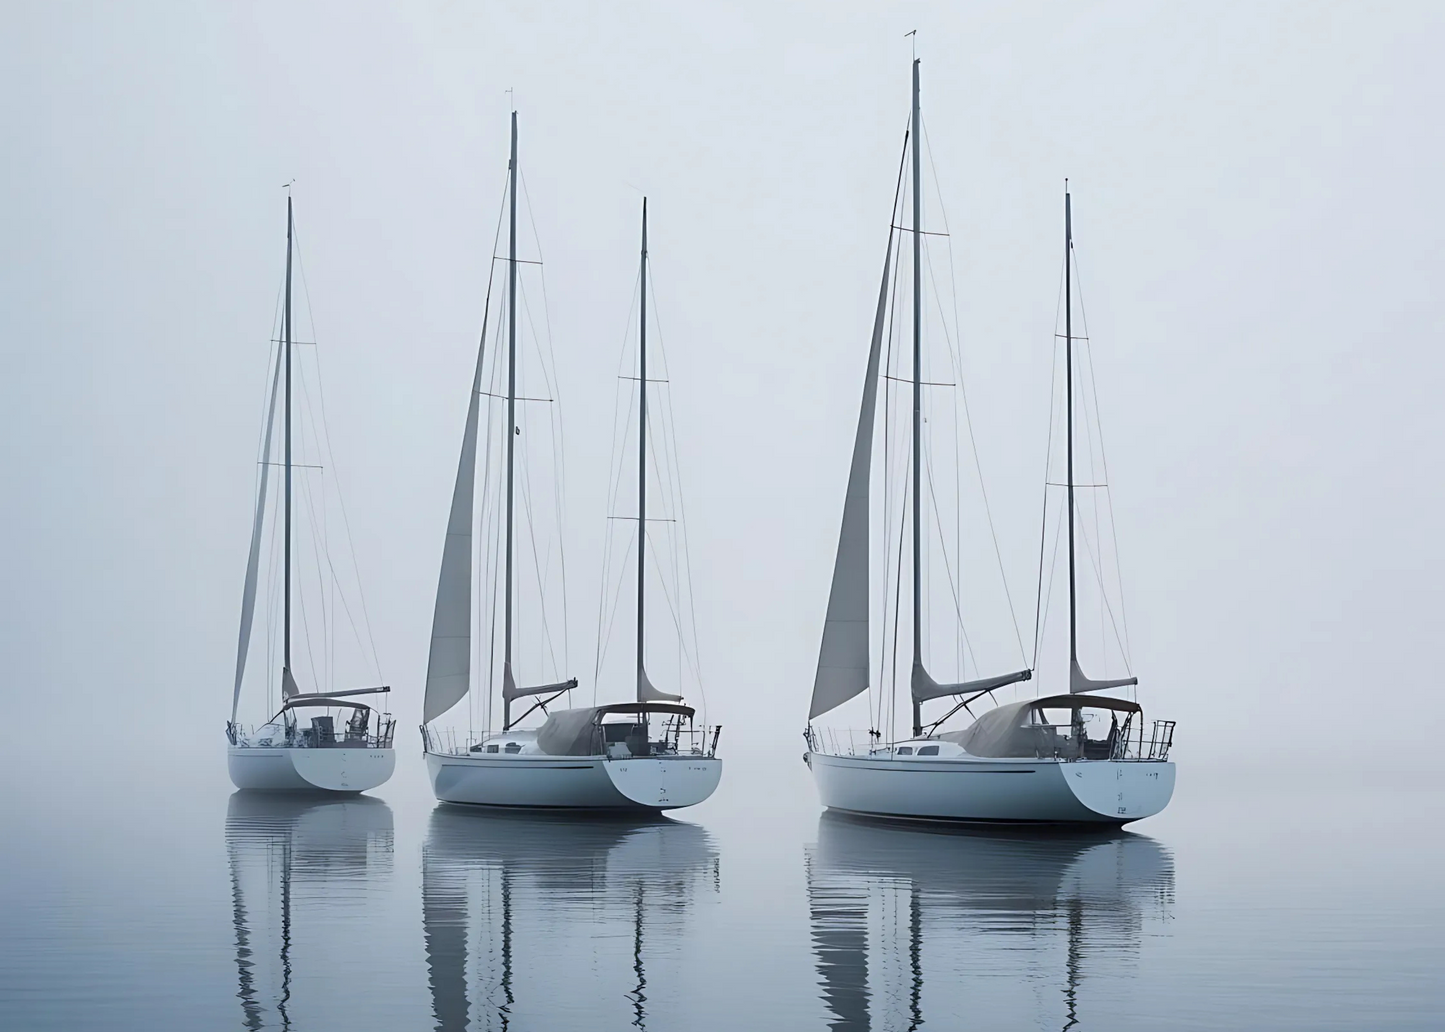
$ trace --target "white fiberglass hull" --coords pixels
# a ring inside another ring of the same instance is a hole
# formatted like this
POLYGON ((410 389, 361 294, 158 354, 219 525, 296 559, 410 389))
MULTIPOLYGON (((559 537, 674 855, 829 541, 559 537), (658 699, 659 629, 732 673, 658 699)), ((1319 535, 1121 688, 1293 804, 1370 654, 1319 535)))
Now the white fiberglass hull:
POLYGON ((435 796, 444 802, 497 807, 615 811, 662 811, 695 805, 709 798, 719 783, 723 762, 717 757, 681 756, 620 759, 534 755, 497 756, 427 752, 426 759, 435 796))
POLYGON ((230 746, 228 750, 228 768, 231 779, 238 789, 265 791, 279 791, 355 793, 373 789, 387 781, 394 771, 395 755, 393 748, 343 748, 243 747, 230 746))
POLYGON ((813 752, 805 756, 816 782, 822 804, 829 809, 894 819, 995 823, 1047 823, 1120 825, 1157 814, 1168 804, 1175 784, 1175 765, 1169 762, 1147 762, 901 758, 890 756, 839 756, 813 752))

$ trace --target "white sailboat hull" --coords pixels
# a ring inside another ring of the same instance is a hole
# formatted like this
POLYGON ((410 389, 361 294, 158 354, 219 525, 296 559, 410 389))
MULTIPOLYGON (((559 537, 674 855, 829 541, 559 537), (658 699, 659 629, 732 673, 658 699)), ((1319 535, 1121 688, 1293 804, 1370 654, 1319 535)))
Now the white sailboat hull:
POLYGON ((1175 765, 1170 762, 946 759, 832 755, 814 752, 805 756, 814 776, 822 804, 829 809, 878 817, 913 820, 994 823, 1043 823, 1120 825, 1157 814, 1170 802, 1175 782, 1175 765))
POLYGON ((677 756, 623 759, 534 755, 492 756, 427 752, 426 759, 435 796, 442 802, 509 808, 615 811, 662 811, 695 805, 709 798, 719 783, 723 762, 717 757, 677 756))
POLYGON ((385 783, 394 772, 395 754, 392 748, 325 748, 243 747, 231 746, 228 750, 228 768, 231 779, 238 789, 266 791, 330 792, 349 794, 367 791, 385 783))

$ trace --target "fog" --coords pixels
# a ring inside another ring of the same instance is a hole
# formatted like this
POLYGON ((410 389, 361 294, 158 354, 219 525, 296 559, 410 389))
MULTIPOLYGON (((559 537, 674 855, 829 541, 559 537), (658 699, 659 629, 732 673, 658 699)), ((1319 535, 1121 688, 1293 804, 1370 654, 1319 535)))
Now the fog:
POLYGON ((1442 146, 1432 118, 1442 105, 1445 14, 1436 5, 1250 4, 567 5, 437 2, 422 4, 8 4, 3 17, 3 336, 2 642, 9 716, 26 724, 181 744, 220 770, 272 317, 284 257, 284 184, 291 181, 325 380, 329 426, 382 670, 394 690, 402 768, 421 768, 415 748, 436 579, 507 159, 509 110, 519 110, 522 169, 542 250, 567 437, 570 634, 590 656, 606 520, 611 410, 634 280, 640 197, 649 196, 656 314, 664 335, 692 551, 702 669, 732 781, 757 762, 797 764, 836 539, 917 42, 930 145, 953 236, 964 369, 1006 575, 1024 620, 1032 614, 1065 176, 1071 183, 1139 696, 1152 716, 1177 718, 1180 774, 1237 760, 1252 767, 1386 749, 1406 767, 1424 765, 1430 648, 1441 617, 1440 471, 1442 146))

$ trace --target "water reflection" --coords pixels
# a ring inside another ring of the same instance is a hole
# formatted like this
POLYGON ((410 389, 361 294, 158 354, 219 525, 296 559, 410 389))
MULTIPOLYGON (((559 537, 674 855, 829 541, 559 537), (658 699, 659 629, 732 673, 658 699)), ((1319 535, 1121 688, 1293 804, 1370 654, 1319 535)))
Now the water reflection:
POLYGON ((699 827, 667 820, 587 820, 473 811, 441 805, 432 814, 423 851, 423 926, 436 1029, 448 1032, 471 1028, 648 1026, 657 985, 669 985, 680 964, 678 946, 686 916, 697 891, 719 891, 719 858, 708 834, 699 827))
POLYGON ((225 829, 230 874, 239 997, 245 1029, 292 1028, 298 1006, 310 1013, 324 1010, 331 1020, 343 1018, 346 997, 320 988, 308 998, 298 998, 294 988, 298 971, 314 958, 317 979, 324 982, 337 968, 337 960, 350 952, 358 964, 367 958, 367 906, 373 879, 391 871, 393 851, 393 813, 382 800, 366 796, 338 799, 237 791, 229 799, 225 829))
MULTIPOLYGON (((1060 837, 1055 833, 938 830, 879 825, 825 812, 820 819, 817 844, 807 852, 807 880, 816 966, 831 1028, 840 1032, 917 1029, 928 1019, 941 1026, 988 1021, 1013 1027, 1074 1028, 1082 1019, 1084 984, 1126 981, 1147 934, 1164 932, 1174 892, 1173 856, 1155 840, 1131 833, 1060 837)), ((1108 1008, 1127 1004, 1101 998, 1096 1023, 1108 1008)))

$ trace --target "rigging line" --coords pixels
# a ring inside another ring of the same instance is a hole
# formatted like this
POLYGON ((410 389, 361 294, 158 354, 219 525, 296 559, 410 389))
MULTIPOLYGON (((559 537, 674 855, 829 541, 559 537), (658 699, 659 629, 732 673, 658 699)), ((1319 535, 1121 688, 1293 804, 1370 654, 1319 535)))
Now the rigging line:
MULTIPOLYGON (((1088 418, 1088 411, 1083 399, 1084 386, 1082 382, 1078 382, 1075 389, 1079 412, 1083 415, 1084 431, 1086 443, 1089 475, 1091 480, 1097 479, 1095 460, 1094 424, 1097 420, 1097 397, 1095 392, 1095 419, 1091 422, 1088 418)), ((1106 636, 1106 627, 1101 613, 1100 625, 1101 643, 1101 653, 1104 657, 1104 677, 1109 675, 1107 659, 1106 636)), ((1099 531, 1099 507, 1095 503, 1091 508, 1095 529, 1096 540, 1103 541, 1099 531)), ((1102 575, 1102 563, 1096 573, 1101 594, 1107 594, 1108 589, 1102 575)), ((1071 248, 1068 258, 1077 276, 1078 264, 1071 248)), ((1075 508, 1082 519, 1085 515, 1075 499, 1075 508)), ((1080 350, 1087 354, 1091 349, 1083 346, 1080 350)), ((1082 381, 1083 377, 1077 378, 1082 381)))
MULTIPOLYGON (((656 440, 651 441, 654 469, 666 472, 669 479, 669 502, 673 512, 685 522, 685 495, 682 484, 682 466, 677 448, 676 421, 671 392, 667 391, 662 401, 667 418, 659 420, 662 440, 662 463, 658 462, 656 440)), ((677 562, 677 551, 681 540, 685 560, 690 567, 686 588, 693 639, 692 646, 695 660, 693 664, 700 691, 702 687, 700 644, 696 630, 696 609, 686 538, 678 534, 671 534, 673 568, 678 594, 678 606, 683 604, 683 586, 677 562)), ((653 297, 652 316, 658 353, 664 375, 670 377, 670 365, 666 339, 662 331, 659 307, 656 302, 658 295, 652 263, 648 263, 646 270, 653 297)), ((684 636, 679 626, 679 639, 684 636)))
MULTIPOLYGON (((886 379, 883 385, 884 409, 883 434, 883 523, 882 546, 884 589, 879 598, 879 672, 875 686, 870 686, 869 697, 870 730, 880 730, 883 726, 886 675, 889 663, 888 594, 895 572, 888 558, 891 547, 890 530, 893 498, 891 440, 892 408, 892 390, 886 379), (873 710, 876 697, 876 718, 873 710)), ((904 248, 892 251, 892 266, 890 270, 887 331, 883 368, 886 374, 892 367, 899 292, 901 288, 898 275, 904 248)), ((905 174, 912 128, 911 119, 905 124, 893 199, 890 210, 889 246, 890 250, 904 194, 905 174)), ((870 565, 872 558, 872 541, 868 544, 870 565)), ((895 691, 890 697, 897 701, 895 691)), ((896 574, 901 578, 901 569, 896 574)))
MULTIPOLYGON (((561 532, 566 508, 566 484, 565 463, 561 460, 566 448, 563 421, 563 408, 559 402, 552 414, 556 425, 552 428, 553 460, 553 497, 558 529, 557 538, 561 570, 563 661, 570 669, 570 624, 565 555, 565 535, 561 532)), ((550 323, 550 307, 547 300, 545 270, 539 272, 544 327, 547 341, 547 356, 550 362, 550 374, 546 363, 542 363, 544 379, 560 402, 561 393, 558 380, 554 341, 550 323)), ((541 250, 524 175, 522 181, 524 195, 527 199, 527 208, 539 254, 541 250)), ((523 282, 523 300, 528 309, 528 321, 532 324, 530 309, 523 282)), ((538 341, 539 356, 542 350, 538 341)), ((532 334, 536 340, 535 327, 532 334)))
POLYGON ((902 592, 902 563, 903 547, 906 531, 907 504, 900 504, 899 509, 899 526, 897 567, 901 573, 895 579, 893 633, 892 670, 890 693, 889 730, 889 740, 895 737, 897 701, 897 673, 898 629, 902 592))
MULTIPOLYGON (((306 578, 303 571, 297 571, 295 581, 303 623, 307 659, 310 666, 313 684, 324 689, 325 682, 321 675, 324 671, 326 611, 325 602, 325 590, 320 560, 326 553, 323 531, 319 533, 317 523, 317 507, 309 477, 299 480, 305 503, 304 508, 317 559, 315 570, 322 622, 321 645, 323 659, 321 671, 317 670, 314 641, 310 635, 309 622, 306 618, 306 578)), ((308 416, 312 416, 304 366, 297 362, 296 371, 303 403, 303 412, 308 416)), ((302 420, 300 427, 300 450, 305 451, 305 432, 308 420, 302 420)), ((314 420, 310 420, 312 432, 315 439, 314 420)))
POLYGON ((1092 567, 1095 573, 1101 588, 1100 595, 1103 606, 1108 615, 1110 624, 1114 631, 1116 643, 1123 653, 1123 642, 1120 637, 1120 630, 1109 602, 1107 594, 1103 589, 1103 581, 1101 565, 1090 546, 1086 527, 1079 534, 1084 541, 1086 554, 1090 557, 1092 567))
MULTIPOLYGON (((682 486, 680 457, 677 451, 676 421, 671 392, 665 391, 663 400, 668 417, 664 423, 665 445, 670 445, 672 453, 673 485, 676 495, 677 513, 682 523, 681 534, 672 536, 675 553, 680 535, 683 560, 686 571, 689 620, 693 638, 694 669, 706 724, 706 692, 701 668, 700 641, 697 631, 695 584, 692 573, 685 496, 682 486)), ((659 309, 656 303, 657 291, 650 262, 646 268, 654 299, 653 318, 663 371, 670 377, 670 368, 665 338, 661 328, 659 309)), ((679 585, 679 600, 683 588, 679 585)), ((676 568, 676 557, 674 553, 674 567, 676 568)))
MULTIPOLYGON (((1041 510, 1039 566, 1036 594, 1034 647, 1034 668, 1037 669, 1041 641, 1044 600, 1043 591, 1044 572, 1043 561, 1047 525, 1048 487, 1052 466, 1055 416, 1058 405, 1057 376, 1058 368, 1058 346, 1056 342, 1050 348, 1051 366, 1051 385, 1049 399, 1049 419, 1046 446, 1043 498, 1041 510)), ((1061 262, 1056 289, 1056 309, 1054 327, 1055 342, 1058 337, 1057 331, 1062 303, 1065 269, 1061 262)), ((1051 594, 1052 576, 1051 570, 1049 585, 1051 594)), ((1065 262, 1069 259, 1066 253, 1065 262)))
MULTIPOLYGON (((314 354, 317 365, 318 395, 327 456, 335 478, 337 497, 342 516, 344 531, 356 579, 357 592, 363 620, 378 680, 383 680, 378 652, 366 602, 365 591, 355 550, 353 537, 333 449, 330 441, 323 387, 320 374, 320 348, 314 354)), ((298 267, 306 301, 307 318, 311 326, 313 339, 319 339, 314 322, 314 311, 310 297, 298 234, 293 231, 298 267)))
MULTIPOLYGON (((1043 615, 1043 622, 1036 637, 1035 670, 1038 666, 1038 653, 1042 635, 1046 634, 1048 617, 1053 585, 1058 563, 1058 555, 1063 523, 1061 519, 1055 526, 1056 531, 1053 548, 1050 554, 1048 588, 1042 593, 1040 610, 1043 615)), ((1044 525, 1046 526, 1047 516, 1047 498, 1044 514, 1044 525)), ((1040 566, 1040 573, 1042 579, 1043 562, 1041 553, 1040 566)), ((1060 508, 1066 503, 1060 502, 1060 508)))
MULTIPOLYGON (((552 447, 553 496, 558 542, 562 539, 565 484, 564 465, 562 461, 562 446, 561 405, 553 410, 555 426, 548 422, 552 447)), ((545 280, 543 280, 543 298, 544 324, 548 339, 548 350, 553 362, 552 376, 550 377, 546 361, 539 361, 544 381, 550 392, 559 397, 560 392, 555 381, 555 353, 552 348, 551 333, 545 298, 545 280)), ((565 552, 561 552, 561 584, 563 627, 562 631, 564 660, 570 661, 569 638, 567 629, 568 613, 565 566, 565 552)), ((541 359, 541 344, 536 335, 535 322, 532 317, 524 282, 519 281, 524 308, 538 354, 541 359)), ((530 200, 528 206, 530 214, 530 200)))
POLYGON ((961 610, 961 599, 953 574, 946 547, 946 542, 943 538, 943 523, 937 501, 936 491, 933 473, 931 449, 925 445, 924 452, 924 465, 928 475, 928 486, 936 526, 939 532, 940 548, 954 604, 958 627, 961 632, 970 658, 977 670, 979 667, 977 656, 972 647, 961 610))
MULTIPOLYGON (((935 297, 958 384, 981 494, 993 543, 1000 576, 1013 624, 1021 658, 1026 657, 1016 612, 1004 567, 1001 551, 987 495, 986 485, 976 438, 971 421, 971 410, 967 398, 966 379, 962 369, 961 339, 956 343, 948 332, 930 254, 926 248, 930 279, 934 282, 935 297)), ((924 150, 928 158, 937 197, 939 212, 947 233, 951 233, 946 209, 928 135, 926 122, 920 116, 924 150)), ((952 247, 946 247, 949 264, 950 295, 953 303, 955 331, 961 336, 958 308, 957 277, 952 247)))
MULTIPOLYGON (((1107 491, 1106 495, 1109 507, 1109 521, 1115 549, 1114 553, 1116 582, 1119 595, 1120 617, 1124 638, 1126 663, 1132 666, 1131 651, 1127 619, 1127 609, 1123 595, 1121 560, 1117 540, 1117 525, 1112 507, 1112 493, 1107 491)), ((1097 386, 1092 359, 1092 345, 1084 349, 1089 373, 1089 377, 1094 404, 1095 421, 1098 429, 1101 465, 1105 481, 1109 480, 1101 410, 1098 403, 1097 386)), ((1080 269, 1075 255, 1074 257, 1075 286, 1078 295, 1081 319, 1086 335, 1089 331, 1080 269)))
MULTIPOLYGON (((673 602, 672 595, 668 590, 665 578, 658 577, 657 581, 668 604, 669 611, 673 617, 675 628, 678 633, 679 650, 687 660, 688 665, 700 683, 701 677, 696 664, 687 646, 677 606, 673 602)), ((649 538, 648 547, 652 553, 655 563, 660 565, 662 559, 658 554, 655 543, 649 538)))
POLYGON ((521 446, 522 462, 521 494, 527 521, 528 539, 530 543, 539 593, 538 609, 542 631, 542 638, 555 670, 557 669, 554 645, 549 624, 546 602, 547 592, 542 573, 541 562, 537 552, 537 523, 533 507, 530 479, 530 449, 527 443, 527 435, 523 433, 521 446))
MULTIPOLYGON (((1021 658, 1025 658, 1027 653, 1023 645, 1016 612, 1004 567, 1000 546, 987 495, 986 480, 981 467, 981 458, 971 420, 971 410, 967 398, 966 379, 962 371, 961 345, 955 346, 954 338, 949 333, 930 253, 925 247, 924 251, 945 338, 958 382, 958 387, 981 496, 984 505, 986 520, 989 527, 1000 577, 1009 609, 1021 658)), ((952 252, 949 248, 950 276, 954 275, 952 252)), ((954 318, 957 326, 956 295, 954 290, 955 311, 954 318)), ((946 224, 946 212, 943 216, 946 224)), ((943 207, 940 199, 941 213, 943 207)))
MULTIPOLYGON (((613 607, 608 619, 606 634, 599 636, 599 643, 601 654, 599 661, 599 668, 605 661, 608 644, 610 644, 612 629, 615 623, 616 613, 621 597, 623 580, 619 578, 617 590, 614 599, 613 607)), ((635 535, 629 537, 628 546, 622 558, 621 566, 626 566, 631 555, 635 535)))
MULTIPOLYGON (((881 596, 880 643, 879 653, 880 667, 877 685, 877 719, 872 723, 875 730, 885 726, 884 685, 893 681, 888 675, 890 648, 888 617, 888 603, 890 584, 896 592, 901 584, 901 537, 899 562, 897 567, 890 563, 892 515, 896 484, 892 451, 892 389, 886 380, 884 386, 883 496, 884 520, 883 548, 884 568, 884 591, 881 596)), ((897 274, 901 264, 901 257, 894 258, 885 353, 883 365, 884 370, 892 368, 900 278, 897 274)), ((896 706, 896 691, 890 686, 889 693, 890 705, 896 706)), ((896 653, 896 618, 891 649, 896 653)), ((896 654, 893 660, 893 676, 896 677, 896 654)), ((899 201, 896 189, 895 212, 899 201)), ((900 165, 900 184, 903 170, 900 165)), ((896 252, 901 256, 903 247, 896 252)), ((907 136, 905 132, 905 158, 907 136)))
MULTIPOLYGON (((474 659, 472 670, 468 671, 467 694, 468 746, 473 743, 475 733, 476 696, 471 692, 473 671, 481 669, 480 611, 474 612, 469 607, 467 632, 471 640, 471 649, 474 659), (474 626, 478 633, 472 633, 474 626)), ((486 549, 485 523, 477 527, 482 533, 470 543, 467 559, 472 562, 475 554, 481 558, 482 562, 473 562, 475 581, 475 599, 480 607, 491 564, 491 551, 486 549)), ((489 263, 483 313, 478 342, 478 361, 484 364, 488 356, 492 356, 494 369, 497 364, 495 357, 497 349, 495 342, 492 352, 486 349, 490 306, 496 273, 496 263, 489 263)), ((490 431, 491 411, 487 414, 488 428, 484 437, 485 458, 481 490, 484 507, 482 513, 484 521, 490 510, 485 508, 491 461, 490 431)), ((471 535, 477 522, 476 502, 477 496, 475 477, 476 462, 474 449, 473 460, 473 512, 467 530, 471 535)), ((493 252, 499 239, 506 198, 504 189, 494 235, 493 252)), ((476 389, 483 387, 481 376, 485 369, 477 370, 476 389)), ((472 403, 468 397, 468 411, 472 403)))

